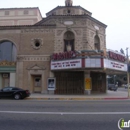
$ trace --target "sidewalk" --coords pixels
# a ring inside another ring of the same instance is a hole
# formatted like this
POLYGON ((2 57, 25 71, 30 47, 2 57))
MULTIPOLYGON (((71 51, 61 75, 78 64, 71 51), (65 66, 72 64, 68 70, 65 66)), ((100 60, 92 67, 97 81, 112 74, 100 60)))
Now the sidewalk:
POLYGON ((115 91, 117 92, 111 91, 107 91, 107 93, 103 94, 99 94, 83 95, 57 95, 43 94, 33 93, 29 96, 31 97, 25 98, 28 100, 32 99, 33 100, 118 100, 129 99, 128 97, 128 93, 123 91, 115 91))

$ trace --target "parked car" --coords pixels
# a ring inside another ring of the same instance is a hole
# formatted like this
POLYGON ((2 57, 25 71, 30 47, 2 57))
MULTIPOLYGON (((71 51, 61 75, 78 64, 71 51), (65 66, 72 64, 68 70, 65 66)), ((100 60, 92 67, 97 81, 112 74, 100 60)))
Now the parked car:
POLYGON ((118 85, 112 84, 108 84, 108 90, 117 91, 118 87, 118 85))
MULTIPOLYGON (((125 89, 128 89, 128 84, 123 85, 125 86, 125 89)), ((129 88, 130 90, 130 85, 129 88)))
POLYGON ((22 99, 23 99, 30 96, 30 94, 29 90, 24 90, 20 88, 14 87, 6 87, 0 90, 0 98, 13 98, 17 100, 22 99))

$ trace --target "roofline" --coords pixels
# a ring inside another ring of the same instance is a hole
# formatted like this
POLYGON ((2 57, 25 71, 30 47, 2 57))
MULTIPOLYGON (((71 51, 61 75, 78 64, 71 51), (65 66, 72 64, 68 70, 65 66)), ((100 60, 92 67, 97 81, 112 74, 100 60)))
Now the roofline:
POLYGON ((56 7, 48 12, 47 11, 46 15, 54 10, 59 7, 61 6, 58 6, 56 7))
POLYGON ((34 9, 38 8, 39 10, 39 7, 17 7, 19 8, 15 7, 17 8, 14 7, 12 8, 0 8, 0 10, 8 10, 12 9, 10 10, 21 9, 34 9))
MULTIPOLYGON (((67 6, 58 6, 56 7, 50 11, 46 13, 46 15, 51 12, 55 10, 59 7, 59 8, 63 8, 64 7, 65 8, 67 6)), ((92 13, 80 6, 69 6, 69 8, 78 7, 86 11, 92 15, 92 13)))

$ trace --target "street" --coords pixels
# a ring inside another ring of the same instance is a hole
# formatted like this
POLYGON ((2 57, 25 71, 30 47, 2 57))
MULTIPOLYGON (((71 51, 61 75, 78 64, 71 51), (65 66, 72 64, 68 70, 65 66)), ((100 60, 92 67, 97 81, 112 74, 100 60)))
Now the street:
POLYGON ((118 123, 119 119, 124 118, 125 122, 126 121, 130 120, 130 100, 118 100, 104 101, 106 100, 100 101, 53 101, 31 100, 18 100, 20 101, 12 100, 2 100, 1 98, 0 103, 0 130, 32 130, 85 130, 118 130, 118 123))

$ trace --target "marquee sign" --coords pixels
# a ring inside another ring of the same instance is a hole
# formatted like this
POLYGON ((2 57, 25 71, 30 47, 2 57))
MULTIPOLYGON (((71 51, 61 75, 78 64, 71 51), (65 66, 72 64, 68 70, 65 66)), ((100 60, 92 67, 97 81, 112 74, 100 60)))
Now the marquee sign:
POLYGON ((108 51, 109 55, 109 58, 123 62, 125 62, 125 56, 117 53, 116 52, 108 51))
POLYGON ((85 67, 88 68, 101 68, 102 67, 101 60, 102 59, 94 58, 88 58, 86 59, 85 60, 85 67))
POLYGON ((70 59, 75 58, 77 54, 76 53, 75 51, 70 51, 68 52, 58 53, 54 53, 52 56, 52 60, 59 60, 70 59))
POLYGON ((119 62, 113 61, 108 59, 104 59, 104 68, 106 68, 116 70, 123 71, 127 71, 127 64, 119 62))
POLYGON ((51 61, 51 70, 55 70, 64 69, 68 69, 81 68, 82 66, 82 60, 80 59, 74 59, 76 60, 71 60, 57 61, 51 61))

